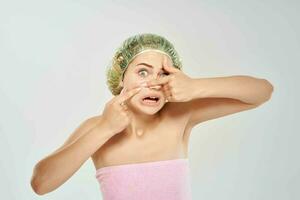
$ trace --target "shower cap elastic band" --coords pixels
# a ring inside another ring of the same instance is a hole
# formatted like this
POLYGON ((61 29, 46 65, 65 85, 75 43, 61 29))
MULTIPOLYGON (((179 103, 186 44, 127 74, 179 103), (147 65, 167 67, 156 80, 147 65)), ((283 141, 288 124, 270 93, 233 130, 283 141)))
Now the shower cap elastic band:
POLYGON ((142 50, 142 51, 138 53, 134 56, 128 61, 128 65, 126 66, 125 71, 124 69, 121 76, 123 81, 124 75, 124 74, 129 64, 139 55, 146 52, 152 51, 160 53, 167 55, 170 59, 171 61, 172 59, 170 56, 170 55, 163 51, 158 49, 153 49, 149 48, 149 49, 142 50))

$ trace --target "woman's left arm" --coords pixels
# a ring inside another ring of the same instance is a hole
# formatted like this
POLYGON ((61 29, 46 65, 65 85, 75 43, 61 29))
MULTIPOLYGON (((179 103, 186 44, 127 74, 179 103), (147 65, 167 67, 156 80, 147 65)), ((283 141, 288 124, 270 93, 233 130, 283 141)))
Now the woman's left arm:
POLYGON ((184 103, 184 105, 190 113, 190 117, 188 123, 188 127, 193 127, 202 122, 221 117, 243 111, 255 108, 270 99, 273 91, 273 85, 265 79, 256 78, 248 76, 230 76, 228 77, 219 77, 209 78, 193 79, 189 92, 191 100, 184 103))
POLYGON ((192 127, 201 122, 250 109, 254 108, 269 100, 273 91, 273 85, 268 80, 244 75, 239 75, 223 77, 203 78, 191 78, 180 70, 170 66, 164 63, 163 67, 165 71, 169 73, 170 75, 161 78, 157 80, 151 80, 146 84, 150 87, 158 85, 162 85, 166 97, 174 109, 178 108, 177 102, 184 102, 179 105, 185 107, 181 110, 190 114, 188 125, 192 127))
POLYGON ((205 78, 192 79, 191 84, 191 100, 201 98, 229 98, 239 100, 245 103, 250 104, 256 104, 258 105, 269 100, 273 91, 273 86, 268 80, 249 76, 239 75, 234 76, 221 77, 205 78))
POLYGON ((178 108, 177 102, 184 102, 180 104, 185 112, 189 112, 189 120, 187 126, 192 127, 202 122, 221 117, 246 110, 252 109, 260 105, 270 99, 273 91, 273 85, 265 79, 251 77, 242 75, 222 77, 204 78, 191 78, 178 71, 177 72, 168 77, 164 77, 159 80, 154 80, 149 82, 149 86, 159 84, 164 84, 163 88, 168 88, 163 91, 167 94, 171 107, 178 108))

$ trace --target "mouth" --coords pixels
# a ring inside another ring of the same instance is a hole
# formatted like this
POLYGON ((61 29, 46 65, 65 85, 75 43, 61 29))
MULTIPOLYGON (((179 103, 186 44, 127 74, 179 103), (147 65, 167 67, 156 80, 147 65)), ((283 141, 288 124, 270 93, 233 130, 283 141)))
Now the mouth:
POLYGON ((159 105, 161 100, 161 96, 160 96, 156 94, 150 94, 143 96, 141 99, 141 103, 144 105, 151 106, 155 106, 159 105))

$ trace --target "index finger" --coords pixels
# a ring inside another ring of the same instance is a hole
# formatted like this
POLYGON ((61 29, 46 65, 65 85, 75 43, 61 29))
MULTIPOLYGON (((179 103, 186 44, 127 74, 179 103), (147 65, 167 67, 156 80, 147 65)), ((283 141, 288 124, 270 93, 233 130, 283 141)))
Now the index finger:
POLYGON ((164 84, 168 82, 169 82, 170 78, 169 76, 165 76, 167 77, 163 77, 157 80, 152 80, 147 83, 148 86, 151 86, 164 84))
POLYGON ((143 88, 140 87, 136 87, 138 88, 134 88, 128 91, 123 92, 120 96, 119 100, 117 101, 120 103, 125 101, 137 93, 143 88))

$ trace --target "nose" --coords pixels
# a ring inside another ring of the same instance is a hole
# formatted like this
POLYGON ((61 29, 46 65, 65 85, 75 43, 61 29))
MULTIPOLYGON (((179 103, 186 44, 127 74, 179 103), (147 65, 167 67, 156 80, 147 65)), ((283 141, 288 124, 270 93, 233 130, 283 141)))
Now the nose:
POLYGON ((148 86, 147 83, 149 81, 142 81, 144 82, 140 83, 140 86, 143 87, 147 88, 152 89, 160 90, 162 86, 160 85, 148 86))
MULTIPOLYGON (((160 85, 155 85, 148 88, 153 88, 158 90, 161 89, 162 86, 160 85)), ((156 78, 152 78, 155 80, 158 80, 160 78, 158 76, 160 75, 157 75, 156 78)))
POLYGON ((149 76, 142 81, 140 82, 140 86, 143 87, 150 89, 154 89, 159 90, 163 87, 161 85, 157 85, 149 87, 147 84, 147 82, 151 81, 152 80, 158 80, 159 78, 159 74, 155 75, 154 73, 153 75, 149 76))

